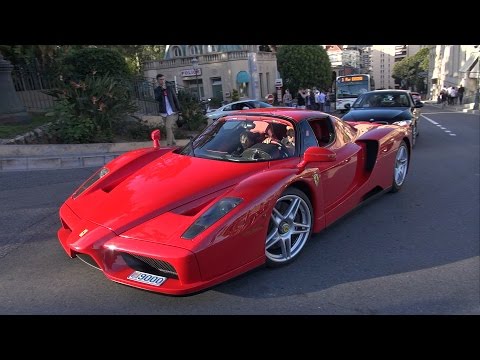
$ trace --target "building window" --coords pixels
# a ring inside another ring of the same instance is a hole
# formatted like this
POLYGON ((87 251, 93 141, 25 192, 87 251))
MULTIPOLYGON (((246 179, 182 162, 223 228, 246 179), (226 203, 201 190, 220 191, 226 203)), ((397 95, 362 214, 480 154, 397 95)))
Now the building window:
POLYGON ((194 45, 192 46, 190 46, 190 55, 198 55, 200 53, 198 47, 199 46, 194 45))
POLYGON ((182 56, 182 52, 180 47, 176 46, 173 49, 173 53, 174 57, 180 57, 182 56))
POLYGON ((210 53, 219 51, 217 49, 217 45, 207 45, 207 52, 210 53))

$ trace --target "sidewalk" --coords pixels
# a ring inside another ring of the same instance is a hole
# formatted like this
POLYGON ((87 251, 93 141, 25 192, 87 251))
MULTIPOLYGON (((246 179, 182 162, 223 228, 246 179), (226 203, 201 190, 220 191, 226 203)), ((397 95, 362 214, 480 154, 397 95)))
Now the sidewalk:
POLYGON ((423 102, 428 105, 434 106, 440 109, 444 110, 448 110, 452 111, 461 112, 480 115, 480 111, 478 110, 473 110, 474 104, 475 103, 469 103, 461 105, 445 105, 443 108, 441 104, 439 104, 433 100, 427 100, 423 102))
MULTIPOLYGON (((119 143, 83 144, 56 144, 34 145, 0 145, 0 172, 15 171, 47 170, 50 169, 65 169, 89 167, 99 167, 107 163, 123 153, 128 151, 152 146, 152 141, 147 141, 143 142, 119 143)), ((190 139, 177 139, 177 145, 182 146, 188 143, 190 139)), ((161 141, 160 146, 166 146, 166 141, 161 141)))

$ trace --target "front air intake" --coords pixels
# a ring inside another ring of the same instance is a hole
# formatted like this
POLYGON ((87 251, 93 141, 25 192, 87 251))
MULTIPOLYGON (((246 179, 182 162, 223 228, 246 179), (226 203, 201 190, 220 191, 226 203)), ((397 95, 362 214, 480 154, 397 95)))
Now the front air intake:
POLYGON ((122 256, 128 266, 135 270, 157 275, 165 276, 165 277, 178 279, 178 275, 174 267, 169 263, 165 261, 147 257, 133 254, 126 253, 122 253, 122 256))

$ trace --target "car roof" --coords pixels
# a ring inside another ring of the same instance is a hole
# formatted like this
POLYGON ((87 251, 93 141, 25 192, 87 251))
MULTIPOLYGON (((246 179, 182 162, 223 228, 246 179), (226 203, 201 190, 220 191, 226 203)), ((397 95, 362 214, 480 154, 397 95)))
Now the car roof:
POLYGON ((364 94, 377 93, 410 93, 410 90, 396 89, 383 89, 379 90, 375 90, 364 93, 364 94))
POLYGON ((242 99, 244 100, 240 100, 233 102, 231 102, 225 105, 237 104, 238 103, 249 102, 253 101, 254 102, 263 102, 263 101, 255 99, 242 99))

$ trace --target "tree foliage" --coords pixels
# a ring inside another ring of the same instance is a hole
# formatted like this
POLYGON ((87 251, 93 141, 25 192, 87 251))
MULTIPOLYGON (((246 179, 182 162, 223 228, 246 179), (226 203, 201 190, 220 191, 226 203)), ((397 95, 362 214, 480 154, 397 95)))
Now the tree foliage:
POLYGON ((408 88, 412 87, 416 90, 421 90, 424 86, 424 73, 428 71, 429 63, 429 48, 423 48, 414 55, 412 56, 406 57, 399 62, 395 63, 393 68, 392 77, 401 83, 403 88, 408 88))
POLYGON ((86 48, 74 51, 73 51, 63 57, 62 66, 63 75, 66 80, 84 80, 87 76, 96 74, 98 76, 113 76, 123 78, 127 77, 130 73, 126 62, 122 55, 115 49, 95 48, 86 48))
POLYGON ((102 45, 98 47, 108 48, 116 50, 124 56, 130 70, 134 74, 140 74, 142 69, 142 63, 149 60, 155 60, 162 59, 165 53, 166 45, 102 45))
POLYGON ((326 51, 319 45, 283 45, 278 47, 277 54, 277 61, 278 69, 283 79, 284 87, 290 89, 291 93, 295 94, 300 87, 308 88, 315 87, 326 89, 330 87, 332 74, 331 64, 326 51))
POLYGON ((35 66, 41 70, 49 68, 54 64, 60 61, 62 57, 81 49, 90 48, 112 49, 118 51, 127 63, 130 72, 134 74, 140 74, 142 63, 145 61, 159 59, 163 58, 165 51, 165 45, 0 45, 0 51, 6 59, 14 65, 25 67, 35 66))

